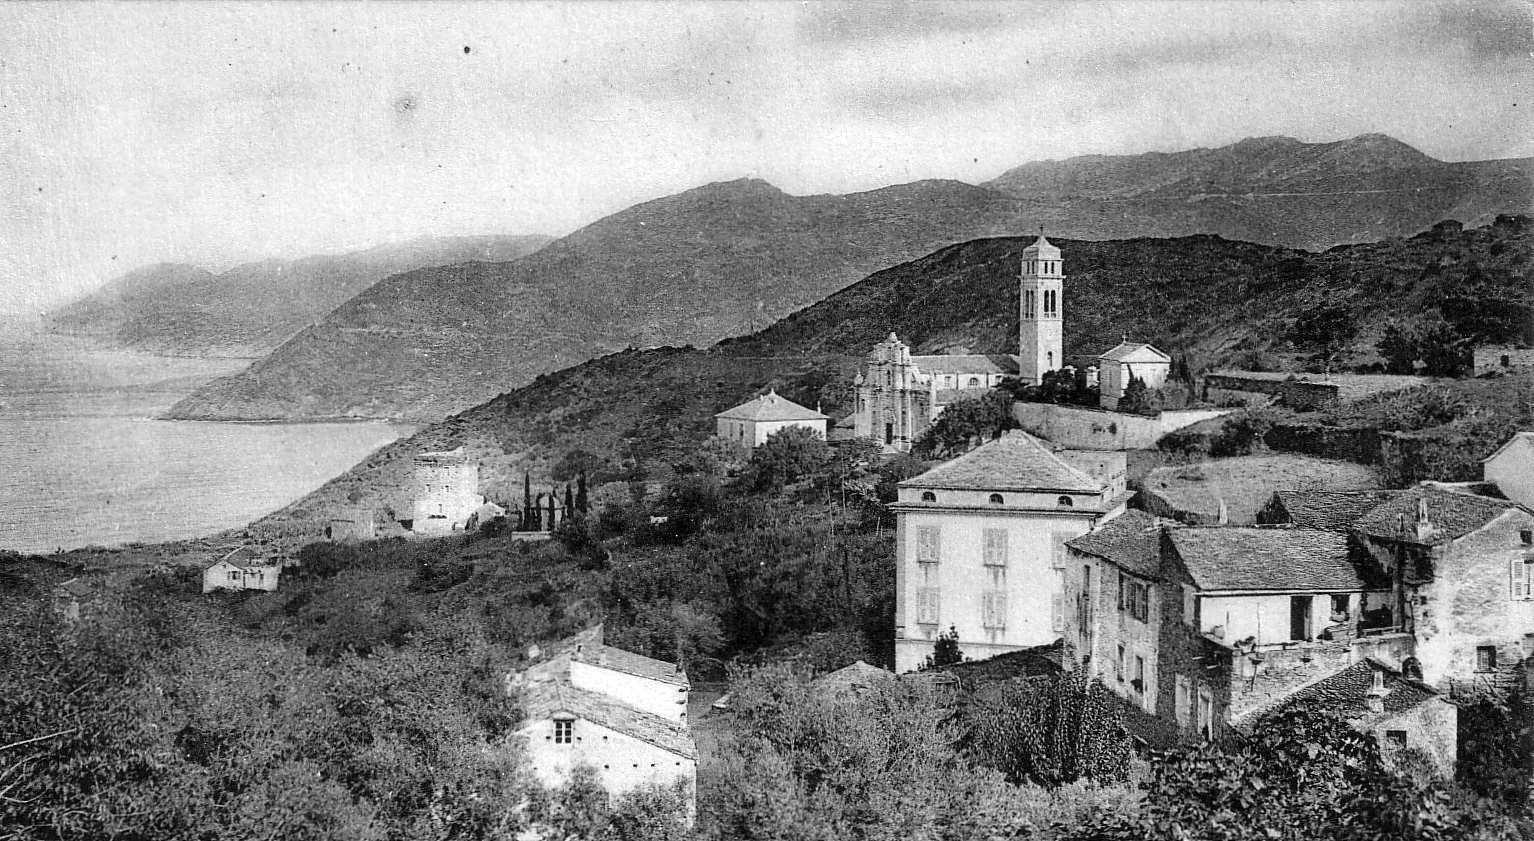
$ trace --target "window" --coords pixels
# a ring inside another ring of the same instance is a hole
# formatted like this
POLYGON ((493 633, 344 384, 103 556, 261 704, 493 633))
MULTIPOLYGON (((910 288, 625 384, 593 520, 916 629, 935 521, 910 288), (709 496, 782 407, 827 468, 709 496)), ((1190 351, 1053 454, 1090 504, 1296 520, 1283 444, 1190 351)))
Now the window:
POLYGON ((938 527, 932 526, 923 526, 917 528, 917 562, 922 563, 938 563, 940 556, 940 533, 938 527))
POLYGON ((1125 651, 1125 647, 1121 644, 1116 648, 1115 675, 1118 682, 1124 682, 1125 651))
POLYGON ((1510 367, 1511 363, 1511 359, 1510 355, 1505 354, 1500 356, 1500 363, 1501 367, 1510 367))
POLYGON ((1073 497, 1061 495, 1057 500, 1057 504, 1062 507, 1073 507, 1073 497))
POLYGON ((1181 588, 1183 601, 1183 619, 1185 623, 1196 629, 1200 627, 1199 607, 1196 592, 1192 586, 1184 584, 1181 588))
POLYGON ((1175 680, 1175 690, 1174 703, 1176 720, 1179 726, 1185 728, 1190 726, 1192 714, 1191 705, 1191 689, 1189 679, 1184 675, 1176 675, 1175 680))
POLYGON ((918 588, 918 615, 917 620, 919 624, 936 625, 940 620, 940 594, 938 588, 932 587, 918 588))
POLYGON ((983 534, 983 557, 985 566, 1002 567, 1006 566, 1008 551, 1007 531, 1003 529, 984 529, 983 534))
POLYGON ((1149 585, 1126 575, 1121 572, 1120 577, 1119 609, 1142 622, 1148 621, 1149 585))
POLYGON ((1197 723, 1198 732, 1206 739, 1213 738, 1213 699, 1211 693, 1206 689, 1201 688, 1198 692, 1197 723))
POLYGON ((1534 545, 1534 530, 1524 529, 1520 531, 1520 540, 1523 545, 1534 545))
POLYGON ((982 626, 987 629, 996 630, 1004 630, 1006 626, 1006 593, 1002 591, 987 591, 983 593, 982 608, 982 626))
POLYGON ((1510 595, 1513 600, 1534 600, 1534 558, 1524 558, 1522 559, 1514 559, 1510 564, 1510 595))
POLYGON ((921 501, 928 502, 936 502, 936 497, 935 493, 929 491, 927 492, 923 492, 921 496, 921 501))
POLYGON ((554 740, 556 744, 569 744, 573 742, 573 720, 568 720, 558 719, 554 721, 554 740))
POLYGON ((990 494, 988 500, 990 504, 997 505, 1003 505, 1005 500, 1002 494, 990 494))
POLYGON ((1407 733, 1403 730, 1387 730, 1385 733, 1385 740, 1388 745, 1395 749, 1403 749, 1407 747, 1407 733))
POLYGON ((1035 299, 1036 293, 1032 290, 1026 290, 1024 293, 1024 318, 1028 319, 1032 319, 1036 317, 1036 303, 1035 299))
POLYGON ((1478 646, 1476 649, 1476 671, 1481 672, 1488 672, 1495 671, 1497 667, 1497 663, 1496 650, 1495 646, 1478 646))
POLYGON ((980 380, 976 377, 970 377, 966 386, 972 388, 980 386, 980 380))
POLYGON ((1331 597, 1331 610, 1334 617, 1340 616, 1342 619, 1346 619, 1350 614, 1350 596, 1347 594, 1333 594, 1331 597))

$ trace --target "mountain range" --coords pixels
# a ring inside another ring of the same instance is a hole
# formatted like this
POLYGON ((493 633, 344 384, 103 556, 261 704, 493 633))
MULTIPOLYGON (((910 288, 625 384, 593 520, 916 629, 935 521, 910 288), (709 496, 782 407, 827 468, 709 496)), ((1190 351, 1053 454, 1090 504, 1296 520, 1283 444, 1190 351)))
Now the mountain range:
MULTIPOLYGON (((725 340, 707 349, 680 347, 626 350, 544 376, 383 448, 352 470, 254 527, 313 538, 316 525, 350 498, 382 508, 402 506, 413 453, 463 446, 482 459, 481 476, 487 493, 510 503, 520 499, 523 470, 547 480, 553 463, 572 450, 584 450, 614 466, 633 459, 652 477, 685 458, 714 430, 713 415, 772 387, 791 399, 839 417, 851 412, 851 380, 864 353, 893 330, 919 354, 962 349, 983 354, 1016 352, 1019 255, 1031 236, 966 241, 879 272, 753 335, 725 340)), ((1252 356, 1302 358, 1317 349, 1293 342, 1297 318, 1325 307, 1344 308, 1357 324, 1347 362, 1368 362, 1385 325, 1403 323, 1467 290, 1530 313, 1534 307, 1528 276, 1534 232, 1527 217, 1506 216, 1476 230, 1445 222, 1411 238, 1337 247, 1322 253, 1228 240, 1213 235, 1099 242, 1051 238, 1062 249, 1066 274, 1063 303, 1066 355, 1097 355, 1115 344, 1124 332, 1188 359, 1194 369, 1225 365, 1252 356)))
POLYGON ((394 275, 370 286, 239 374, 211 382, 170 410, 176 418, 261 420, 378 417, 426 421, 452 414, 547 373, 620 348, 669 344, 705 344, 751 331, 817 301, 868 274, 956 242, 1047 227, 1051 235, 1097 239, 1217 234, 1232 239, 1310 249, 1415 233, 1446 217, 1475 225, 1530 205, 1530 160, 1446 163, 1382 135, 1367 135, 1333 143, 1306 143, 1286 138, 1256 138, 1222 148, 1025 164, 980 187, 953 181, 924 181, 849 195, 791 196, 759 179, 717 183, 627 208, 517 260, 436 266, 394 275))
POLYGON ((536 250, 552 239, 544 236, 476 236, 421 239, 342 254, 246 263, 216 274, 194 264, 162 263, 128 273, 48 314, 48 328, 54 332, 85 337, 117 346, 166 355, 261 357, 339 305, 385 277, 416 268, 476 260, 497 262, 512 260, 536 250))

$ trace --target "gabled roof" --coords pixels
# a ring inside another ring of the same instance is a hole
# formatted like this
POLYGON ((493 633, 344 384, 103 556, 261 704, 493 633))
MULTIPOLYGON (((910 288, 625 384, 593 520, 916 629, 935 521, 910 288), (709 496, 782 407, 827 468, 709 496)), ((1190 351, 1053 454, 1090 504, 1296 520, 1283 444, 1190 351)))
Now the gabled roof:
POLYGON ((1292 524, 1298 527, 1343 532, 1348 531, 1358 519, 1382 503, 1390 500, 1402 492, 1391 490, 1339 491, 1303 490, 1280 490, 1275 493, 1275 498, 1292 524))
POLYGON ((572 658, 584 663, 686 688, 689 684, 686 674, 675 664, 651 658, 619 648, 603 644, 585 647, 578 653, 572 653, 572 658))
POLYGON ((829 419, 826 415, 793 402, 776 394, 775 390, 715 415, 716 418, 762 422, 767 421, 817 420, 822 421, 829 419))
POLYGON ((823 675, 813 680, 811 685, 821 690, 840 693, 855 691, 895 679, 894 673, 859 660, 850 665, 823 675))
POLYGON ((978 490, 1046 491, 1050 492, 1101 493, 1103 486, 1083 472, 1067 464, 1034 437, 1019 430, 1012 430, 1002 436, 922 474, 898 483, 902 487, 978 490))
POLYGON ((1321 530, 1280 527, 1215 527, 1185 527, 1166 530, 1171 546, 1198 587, 1206 591, 1236 591, 1315 592, 1371 590, 1385 585, 1376 579, 1373 567, 1354 554, 1345 534, 1321 530))
POLYGON ((1398 671, 1372 658, 1366 658, 1296 691, 1259 713, 1259 719, 1289 708, 1301 707, 1334 711, 1350 719, 1388 718, 1440 697, 1438 692, 1422 682, 1405 677, 1398 671), (1374 713, 1369 709, 1368 698, 1377 672, 1384 675, 1383 713, 1374 713))
POLYGON ((1139 343, 1124 341, 1099 356, 1099 360, 1109 360, 1119 362, 1140 362, 1153 361, 1170 363, 1171 357, 1148 343, 1139 343))
POLYGON ((1380 539, 1429 545, 1435 545, 1462 537, 1487 525, 1505 512, 1524 509, 1514 502, 1431 486, 1419 486, 1399 493, 1392 498, 1372 508, 1355 523, 1355 528, 1363 533, 1380 539), (1421 501, 1426 501, 1427 519, 1433 528, 1429 535, 1419 540, 1415 532, 1421 501), (1406 529, 1402 529, 1403 517, 1406 529))
POLYGON ((963 355, 934 355, 912 356, 911 360, 923 373, 944 375, 979 374, 1016 374, 1020 368, 1015 356, 996 354, 965 354, 963 355))
POLYGON ((223 564, 244 570, 265 569, 277 565, 275 561, 260 556, 249 546, 241 545, 233 548, 204 569, 223 564))
POLYGON ((1100 528, 1066 542, 1067 546, 1077 551, 1103 559, 1129 572, 1148 578, 1160 578, 1161 544, 1162 526, 1156 518, 1138 509, 1130 509, 1120 516, 1110 520, 1100 528))
POLYGON ((1521 431, 1516 433, 1500 446, 1490 455, 1481 462, 1486 463, 1497 459, 1516 445, 1527 446, 1534 445, 1534 431, 1521 431))
POLYGON ((684 726, 626 705, 611 697, 577 688, 568 682, 568 660, 560 657, 541 666, 562 661, 566 671, 563 676, 545 671, 540 673, 529 670, 528 679, 521 683, 521 702, 527 721, 550 718, 559 713, 571 714, 614 731, 651 744, 688 759, 696 759, 696 747, 684 726))

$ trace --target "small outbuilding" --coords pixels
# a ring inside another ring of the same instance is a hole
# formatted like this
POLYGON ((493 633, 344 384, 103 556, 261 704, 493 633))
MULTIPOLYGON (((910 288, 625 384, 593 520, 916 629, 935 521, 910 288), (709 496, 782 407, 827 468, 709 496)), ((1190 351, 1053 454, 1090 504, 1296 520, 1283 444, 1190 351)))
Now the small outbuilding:
POLYGON ((249 547, 240 546, 235 548, 204 569, 202 592, 207 593, 217 590, 250 590, 277 591, 281 566, 258 557, 249 547))
POLYGON ((769 436, 784 429, 795 427, 806 428, 822 440, 826 437, 829 417, 816 410, 805 407, 776 394, 775 390, 715 415, 717 437, 748 447, 755 447, 765 443, 769 436))
POLYGON ((1139 378, 1150 389, 1162 388, 1170 374, 1171 356, 1147 343, 1131 342, 1126 340, 1098 357, 1098 372, 1101 407, 1115 411, 1132 378, 1139 378))

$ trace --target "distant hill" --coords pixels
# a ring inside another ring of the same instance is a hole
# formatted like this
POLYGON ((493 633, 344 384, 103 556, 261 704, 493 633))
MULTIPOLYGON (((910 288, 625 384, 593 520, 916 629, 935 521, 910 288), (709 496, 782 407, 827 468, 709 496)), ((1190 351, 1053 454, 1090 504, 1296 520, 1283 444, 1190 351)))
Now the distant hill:
POLYGON ((1445 216, 1483 221, 1530 206, 1527 160, 1448 165, 1387 138, 1367 136, 1330 144, 1307 144, 1283 138, 1248 140, 1222 149, 1109 158, 1093 157, 1022 166, 981 187, 950 181, 925 181, 851 195, 791 196, 760 180, 713 184, 643 204, 609 216, 517 262, 422 269, 377 284, 240 375, 212 382, 173 408, 170 416, 201 419, 440 418, 548 372, 623 348, 688 343, 699 345, 754 331, 881 268, 975 237, 1024 233, 1046 223, 1052 236, 1100 239, 1217 233, 1229 238, 1309 248, 1416 233, 1445 216))
MULTIPOLYGON (((570 450, 585 449, 616 465, 636 457, 650 476, 662 475, 715 429, 712 415, 772 386, 791 399, 841 417, 851 410, 851 378, 861 357, 892 329, 922 353, 961 345, 980 353, 1012 352, 1017 341, 1017 265, 1030 237, 985 239, 955 245, 876 274, 753 335, 722 342, 707 350, 669 347, 623 351, 551 374, 392 444, 310 496, 258 524, 258 528, 314 535, 314 523, 352 494, 379 506, 399 505, 412 453, 463 445, 486 458, 482 474, 491 497, 520 500, 522 469, 547 477, 551 463, 570 450)), ((1527 217, 1509 217, 1474 231, 1445 223, 1413 238, 1334 248, 1322 254, 1205 236, 1101 242, 1054 240, 1064 253, 1066 273, 1064 309, 1067 354, 1096 354, 1115 344, 1123 331, 1191 359, 1195 367, 1221 367, 1254 352, 1304 354, 1310 348, 1286 348, 1284 336, 1299 316, 1327 303, 1345 306, 1359 319, 1359 355, 1365 357, 1381 325, 1420 313, 1452 291, 1472 267, 1487 293, 1508 296, 1534 308, 1527 278, 1533 240, 1527 217)))
POLYGON ((170 355, 260 357, 383 277, 420 267, 471 261, 505 261, 531 253, 551 240, 542 236, 479 236, 423 239, 338 255, 314 256, 296 260, 270 260, 244 264, 217 274, 186 264, 160 264, 133 271, 48 314, 48 328, 55 332, 85 337, 117 346, 170 355))

